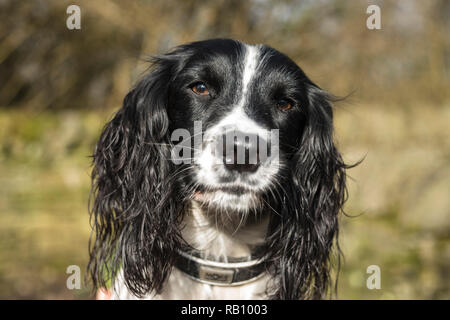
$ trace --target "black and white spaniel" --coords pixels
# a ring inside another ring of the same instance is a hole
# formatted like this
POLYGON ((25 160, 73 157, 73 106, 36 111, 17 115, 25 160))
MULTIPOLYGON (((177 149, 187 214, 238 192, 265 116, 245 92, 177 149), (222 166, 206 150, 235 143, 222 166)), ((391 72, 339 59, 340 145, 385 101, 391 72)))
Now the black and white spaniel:
POLYGON ((333 122, 331 96, 314 84, 296 64, 285 55, 266 45, 251 45, 228 39, 217 39, 191 43, 177 47, 168 53, 153 58, 151 71, 126 95, 122 107, 104 129, 95 150, 94 157, 91 221, 93 228, 90 250, 89 274, 95 288, 109 287, 114 299, 316 299, 326 297, 331 281, 332 249, 337 248, 338 216, 346 197, 346 166, 333 141, 333 122))

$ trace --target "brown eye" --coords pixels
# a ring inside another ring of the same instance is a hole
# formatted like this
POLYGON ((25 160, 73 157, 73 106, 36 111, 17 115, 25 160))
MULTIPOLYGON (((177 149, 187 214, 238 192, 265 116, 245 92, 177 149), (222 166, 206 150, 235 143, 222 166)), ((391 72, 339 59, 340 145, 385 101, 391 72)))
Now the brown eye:
POLYGON ((201 82, 199 82, 195 84, 191 87, 191 90, 195 93, 199 95, 208 95, 209 93, 209 91, 205 84, 201 82))
POLYGON ((283 111, 286 111, 291 109, 292 108, 292 104, 289 100, 285 99, 280 99, 277 103, 278 110, 279 109, 283 111))

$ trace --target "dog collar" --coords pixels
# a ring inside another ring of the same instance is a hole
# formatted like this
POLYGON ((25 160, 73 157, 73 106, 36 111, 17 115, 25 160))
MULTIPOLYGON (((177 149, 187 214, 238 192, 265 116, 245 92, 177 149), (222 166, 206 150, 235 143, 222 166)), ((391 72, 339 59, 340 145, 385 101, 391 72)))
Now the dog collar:
POLYGON ((178 251, 178 256, 176 260, 175 266, 191 278, 197 281, 211 285, 226 286, 236 286, 251 282, 257 279, 263 275, 265 270, 265 263, 260 259, 254 259, 250 261, 248 257, 240 258, 228 257, 226 262, 213 261, 201 258, 200 251, 193 250, 188 252, 178 251))

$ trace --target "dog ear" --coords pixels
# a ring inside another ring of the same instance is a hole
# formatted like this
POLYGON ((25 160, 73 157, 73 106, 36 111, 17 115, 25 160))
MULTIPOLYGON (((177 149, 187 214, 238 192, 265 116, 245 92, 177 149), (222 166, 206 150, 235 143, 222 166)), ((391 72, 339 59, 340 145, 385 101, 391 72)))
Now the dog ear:
POLYGON ((323 297, 327 290, 330 282, 330 266, 329 258, 333 245, 334 240, 338 234, 338 214, 346 199, 346 175, 345 171, 348 167, 344 162, 333 140, 333 114, 329 95, 311 82, 308 88, 308 107, 306 111, 304 128, 300 144, 291 161, 291 182, 286 184, 285 191, 285 200, 280 209, 281 215, 278 225, 273 231, 271 238, 272 243, 278 242, 276 253, 272 257, 275 267, 275 275, 280 283, 274 287, 278 288, 273 297, 279 299, 314 299, 323 297))
POLYGON ((178 248, 179 234, 175 223, 181 211, 182 200, 175 198, 177 184, 171 180, 172 166, 168 134, 169 122, 167 110, 169 85, 174 74, 176 59, 172 56, 162 56, 154 60, 153 71, 146 76, 126 95, 122 107, 104 129, 97 144, 93 157, 92 188, 90 206, 92 230, 90 245, 90 259, 88 271, 95 288, 110 286, 121 270, 128 289, 137 296, 142 296, 154 290, 159 291, 171 269, 174 255, 174 248, 178 248))

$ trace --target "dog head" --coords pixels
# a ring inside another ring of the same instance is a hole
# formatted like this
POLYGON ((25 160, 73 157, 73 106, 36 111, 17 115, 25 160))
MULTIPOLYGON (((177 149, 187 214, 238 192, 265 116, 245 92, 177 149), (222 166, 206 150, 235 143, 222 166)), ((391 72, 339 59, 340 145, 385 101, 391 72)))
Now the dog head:
POLYGON ((240 216, 252 211, 265 210, 271 212, 271 220, 267 236, 265 259, 275 282, 274 298, 314 298, 322 296, 329 282, 329 256, 338 228, 337 217, 345 199, 345 165, 333 141, 333 126, 330 96, 313 83, 293 61, 283 54, 265 45, 249 45, 234 40, 218 39, 186 44, 153 59, 153 68, 126 96, 122 107, 104 129, 97 145, 94 156, 92 213, 94 229, 89 269, 95 286, 105 285, 105 273, 114 278, 116 270, 122 267, 128 288, 137 295, 160 290, 172 267, 176 249, 182 245, 179 227, 180 220, 193 200, 205 208, 240 216))

